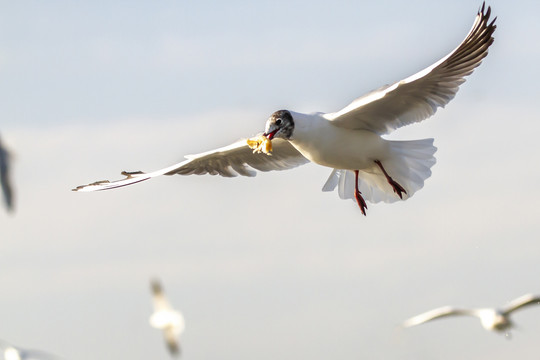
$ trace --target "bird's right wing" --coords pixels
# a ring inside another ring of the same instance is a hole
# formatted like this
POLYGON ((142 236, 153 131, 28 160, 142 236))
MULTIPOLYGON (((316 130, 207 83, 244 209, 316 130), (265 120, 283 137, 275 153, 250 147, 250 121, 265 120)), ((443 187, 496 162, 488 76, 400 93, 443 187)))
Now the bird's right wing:
POLYGON ((402 327, 410 327, 414 326, 436 319, 443 317, 457 315, 474 315, 470 311, 462 309, 457 309, 449 306, 445 306, 431 310, 408 319, 402 323, 402 327))
POLYGON ((234 177, 238 175, 247 176, 255 176, 255 170, 261 171, 284 170, 303 165, 309 161, 286 140, 274 138, 272 142, 273 152, 269 155, 262 153, 254 153, 245 140, 238 141, 228 146, 195 155, 187 155, 185 161, 150 173, 139 172, 121 172, 126 178, 114 181, 104 180, 76 187, 73 191, 94 191, 110 189, 126 186, 147 180, 151 178, 163 175, 189 175, 193 174, 200 175, 204 174, 219 175, 226 177, 234 177))
POLYGON ((522 296, 511 301, 507 306, 502 309, 505 314, 508 314, 523 307, 530 305, 540 305, 540 296, 535 295, 531 294, 527 294, 522 296))

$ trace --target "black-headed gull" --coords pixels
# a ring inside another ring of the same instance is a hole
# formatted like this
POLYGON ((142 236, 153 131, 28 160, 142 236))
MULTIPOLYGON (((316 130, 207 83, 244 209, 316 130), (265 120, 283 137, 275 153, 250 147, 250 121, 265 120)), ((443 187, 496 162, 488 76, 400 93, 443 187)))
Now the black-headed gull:
POLYGON ((149 320, 151 326, 162 330, 168 348, 171 354, 176 356, 180 354, 180 348, 178 340, 179 335, 184 331, 185 325, 184 318, 180 312, 172 308, 169 302, 165 296, 160 282, 156 280, 151 280, 151 286, 153 298, 154 311, 149 320))
POLYGON ((122 172, 127 178, 116 181, 100 181, 87 185, 76 187, 75 191, 89 191, 116 188, 140 182, 161 175, 217 174, 228 177, 239 175, 254 176, 254 170, 264 171, 289 169, 310 162, 334 168, 322 191, 331 191, 338 187, 339 196, 344 199, 355 199, 364 215, 367 208, 365 200, 375 203, 380 201, 391 202, 410 197, 424 185, 424 181, 431 175, 431 167, 435 164, 433 139, 406 141, 390 141, 380 137, 402 126, 422 121, 434 114, 439 107, 444 107, 455 95, 459 87, 487 55, 489 46, 493 43, 494 21, 489 22, 491 9, 483 4, 470 31, 463 42, 451 53, 433 65, 403 80, 371 92, 357 99, 338 112, 304 114, 287 110, 276 111, 267 121, 264 136, 273 143, 273 156, 253 152, 244 140, 204 153, 186 156, 187 160, 152 173, 134 172, 122 172))
POLYGON ((13 191, 11 183, 10 174, 10 154, 3 146, 0 138, 0 182, 2 189, 5 204, 8 210, 9 211, 13 211, 14 206, 13 201, 13 191))
POLYGON ((536 296, 531 294, 526 294, 509 302, 505 307, 499 309, 495 308, 464 309, 447 306, 435 309, 413 317, 405 321, 402 325, 405 327, 410 327, 443 317, 451 316, 464 315, 473 316, 479 318, 483 327, 487 330, 492 331, 503 332, 509 335, 508 332, 514 325, 510 319, 510 314, 515 311, 529 305, 540 305, 540 296, 536 296))

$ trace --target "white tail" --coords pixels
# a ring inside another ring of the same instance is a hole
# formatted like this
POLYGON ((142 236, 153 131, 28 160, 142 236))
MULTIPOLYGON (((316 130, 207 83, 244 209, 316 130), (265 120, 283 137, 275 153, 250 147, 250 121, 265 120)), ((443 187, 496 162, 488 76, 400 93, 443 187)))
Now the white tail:
MULTIPOLYGON (((389 141, 391 155, 386 159, 382 163, 388 175, 405 188, 407 193, 403 195, 403 201, 412 196, 415 192, 423 187, 425 181, 431 174, 431 168, 436 162, 434 155, 437 149, 433 144, 433 139, 423 139, 410 141, 389 141)), ((400 199, 394 192, 383 173, 374 162, 372 167, 360 170, 358 184, 363 197, 372 203, 383 202, 394 202, 400 199)), ((349 170, 334 169, 323 187, 322 191, 333 191, 337 186, 340 199, 354 199, 355 179, 354 172, 349 170)))

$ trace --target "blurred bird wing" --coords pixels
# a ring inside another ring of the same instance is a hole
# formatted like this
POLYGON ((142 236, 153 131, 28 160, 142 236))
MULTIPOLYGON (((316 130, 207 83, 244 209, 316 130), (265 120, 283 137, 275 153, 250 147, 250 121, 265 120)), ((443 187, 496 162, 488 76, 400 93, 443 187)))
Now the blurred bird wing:
POLYGON ((433 115, 439 107, 443 107, 454 98, 460 86, 476 67, 480 65, 494 39, 492 35, 495 30, 494 20, 488 24, 491 11, 489 7, 485 13, 485 3, 478 13, 472 28, 462 43, 448 55, 433 65, 411 76, 392 85, 388 85, 367 94, 355 100, 346 107, 338 112, 323 115, 336 126, 352 129, 363 129, 370 130, 378 134, 388 133, 400 127, 421 121, 433 115))
POLYGON ((31 350, 33 351, 26 351, 22 353, 22 360, 62 360, 60 357, 42 352, 41 351, 37 351, 31 350))
MULTIPOLYGON (((56 355, 54 355, 50 353, 39 350, 34 350, 18 349, 19 357, 19 359, 24 360, 62 360, 62 358, 56 355)), ((14 359, 18 359, 15 356, 14 359)), ((8 360, 7 357, 6 360, 8 360)))
POLYGON ((10 176, 9 152, 3 148, 0 143, 0 182, 6 205, 8 210, 13 210, 13 193, 10 176))
POLYGON ((502 309, 503 314, 508 314, 523 307, 530 305, 540 305, 540 296, 531 294, 527 294, 513 300, 502 309))
POLYGON ((176 356, 180 354, 180 347, 178 339, 178 334, 174 331, 173 327, 168 327, 163 330, 163 332, 166 343, 168 349, 171 354, 176 356))
POLYGON ((195 155, 186 155, 187 160, 163 169, 149 173, 137 172, 121 172, 126 178, 114 181, 99 181, 86 185, 79 186, 73 191, 96 191, 117 188, 141 182, 157 176, 178 174, 183 175, 201 174, 220 175, 226 177, 234 177, 238 175, 247 176, 255 176, 255 170, 261 171, 282 170, 290 169, 310 162, 286 140, 273 138, 272 142, 273 148, 271 155, 256 153, 247 145, 246 139, 238 141, 228 146, 195 155))
POLYGON ((443 317, 459 315, 469 315, 478 316, 476 310, 460 309, 455 308, 450 306, 446 306, 431 310, 413 317, 403 322, 402 325, 404 327, 410 327, 414 326, 436 319, 443 317))
POLYGON ((166 310, 171 309, 171 306, 167 298, 166 298, 161 285, 157 280, 153 280, 151 288, 152 288, 153 302, 155 311, 166 310))

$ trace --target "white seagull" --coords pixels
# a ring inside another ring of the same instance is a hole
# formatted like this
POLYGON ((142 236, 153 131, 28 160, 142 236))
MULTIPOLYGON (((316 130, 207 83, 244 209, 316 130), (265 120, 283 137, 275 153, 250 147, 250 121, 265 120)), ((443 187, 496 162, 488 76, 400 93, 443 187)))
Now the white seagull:
POLYGON ((529 305, 540 305, 540 296, 536 296, 531 294, 526 294, 509 302, 505 307, 501 308, 462 309, 449 306, 434 309, 406 320, 402 325, 405 327, 411 327, 436 319, 449 316, 464 315, 473 316, 479 318, 484 329, 491 331, 502 332, 509 336, 509 331, 514 325, 510 319, 510 314, 515 311, 529 305))
POLYGON ((176 356, 180 355, 180 348, 178 340, 179 335, 184 331, 185 325, 184 319, 181 313, 173 309, 165 296, 160 282, 156 280, 151 280, 151 286, 153 297, 154 312, 149 319, 151 326, 162 330, 168 348, 171 355, 176 356))
POLYGON ((424 185, 424 181, 431 175, 431 167, 435 164, 433 139, 405 141, 390 141, 380 137, 402 126, 422 121, 434 114, 439 107, 443 107, 455 96, 459 87, 487 55, 488 49, 494 40, 492 35, 496 28, 493 21, 489 22, 491 10, 484 3, 478 13, 471 30, 461 44, 448 55, 429 67, 405 79, 371 92, 355 100, 340 111, 329 113, 320 112, 305 114, 287 110, 276 111, 267 120, 263 136, 273 144, 272 156, 253 152, 244 140, 204 153, 186 156, 187 160, 163 169, 148 173, 138 172, 121 172, 126 178, 112 182, 107 180, 77 187, 74 191, 90 191, 116 188, 140 182, 161 175, 219 174, 226 177, 255 175, 253 169, 261 171, 285 170, 310 162, 334 169, 322 190, 331 191, 337 187, 341 199, 355 199, 364 215, 367 208, 366 202, 392 202, 409 198, 424 185))
POLYGON ((14 207, 13 195, 13 191, 10 179, 10 155, 8 151, 2 146, 2 142, 0 138, 0 183, 2 190, 6 207, 8 211, 13 211, 14 207))

